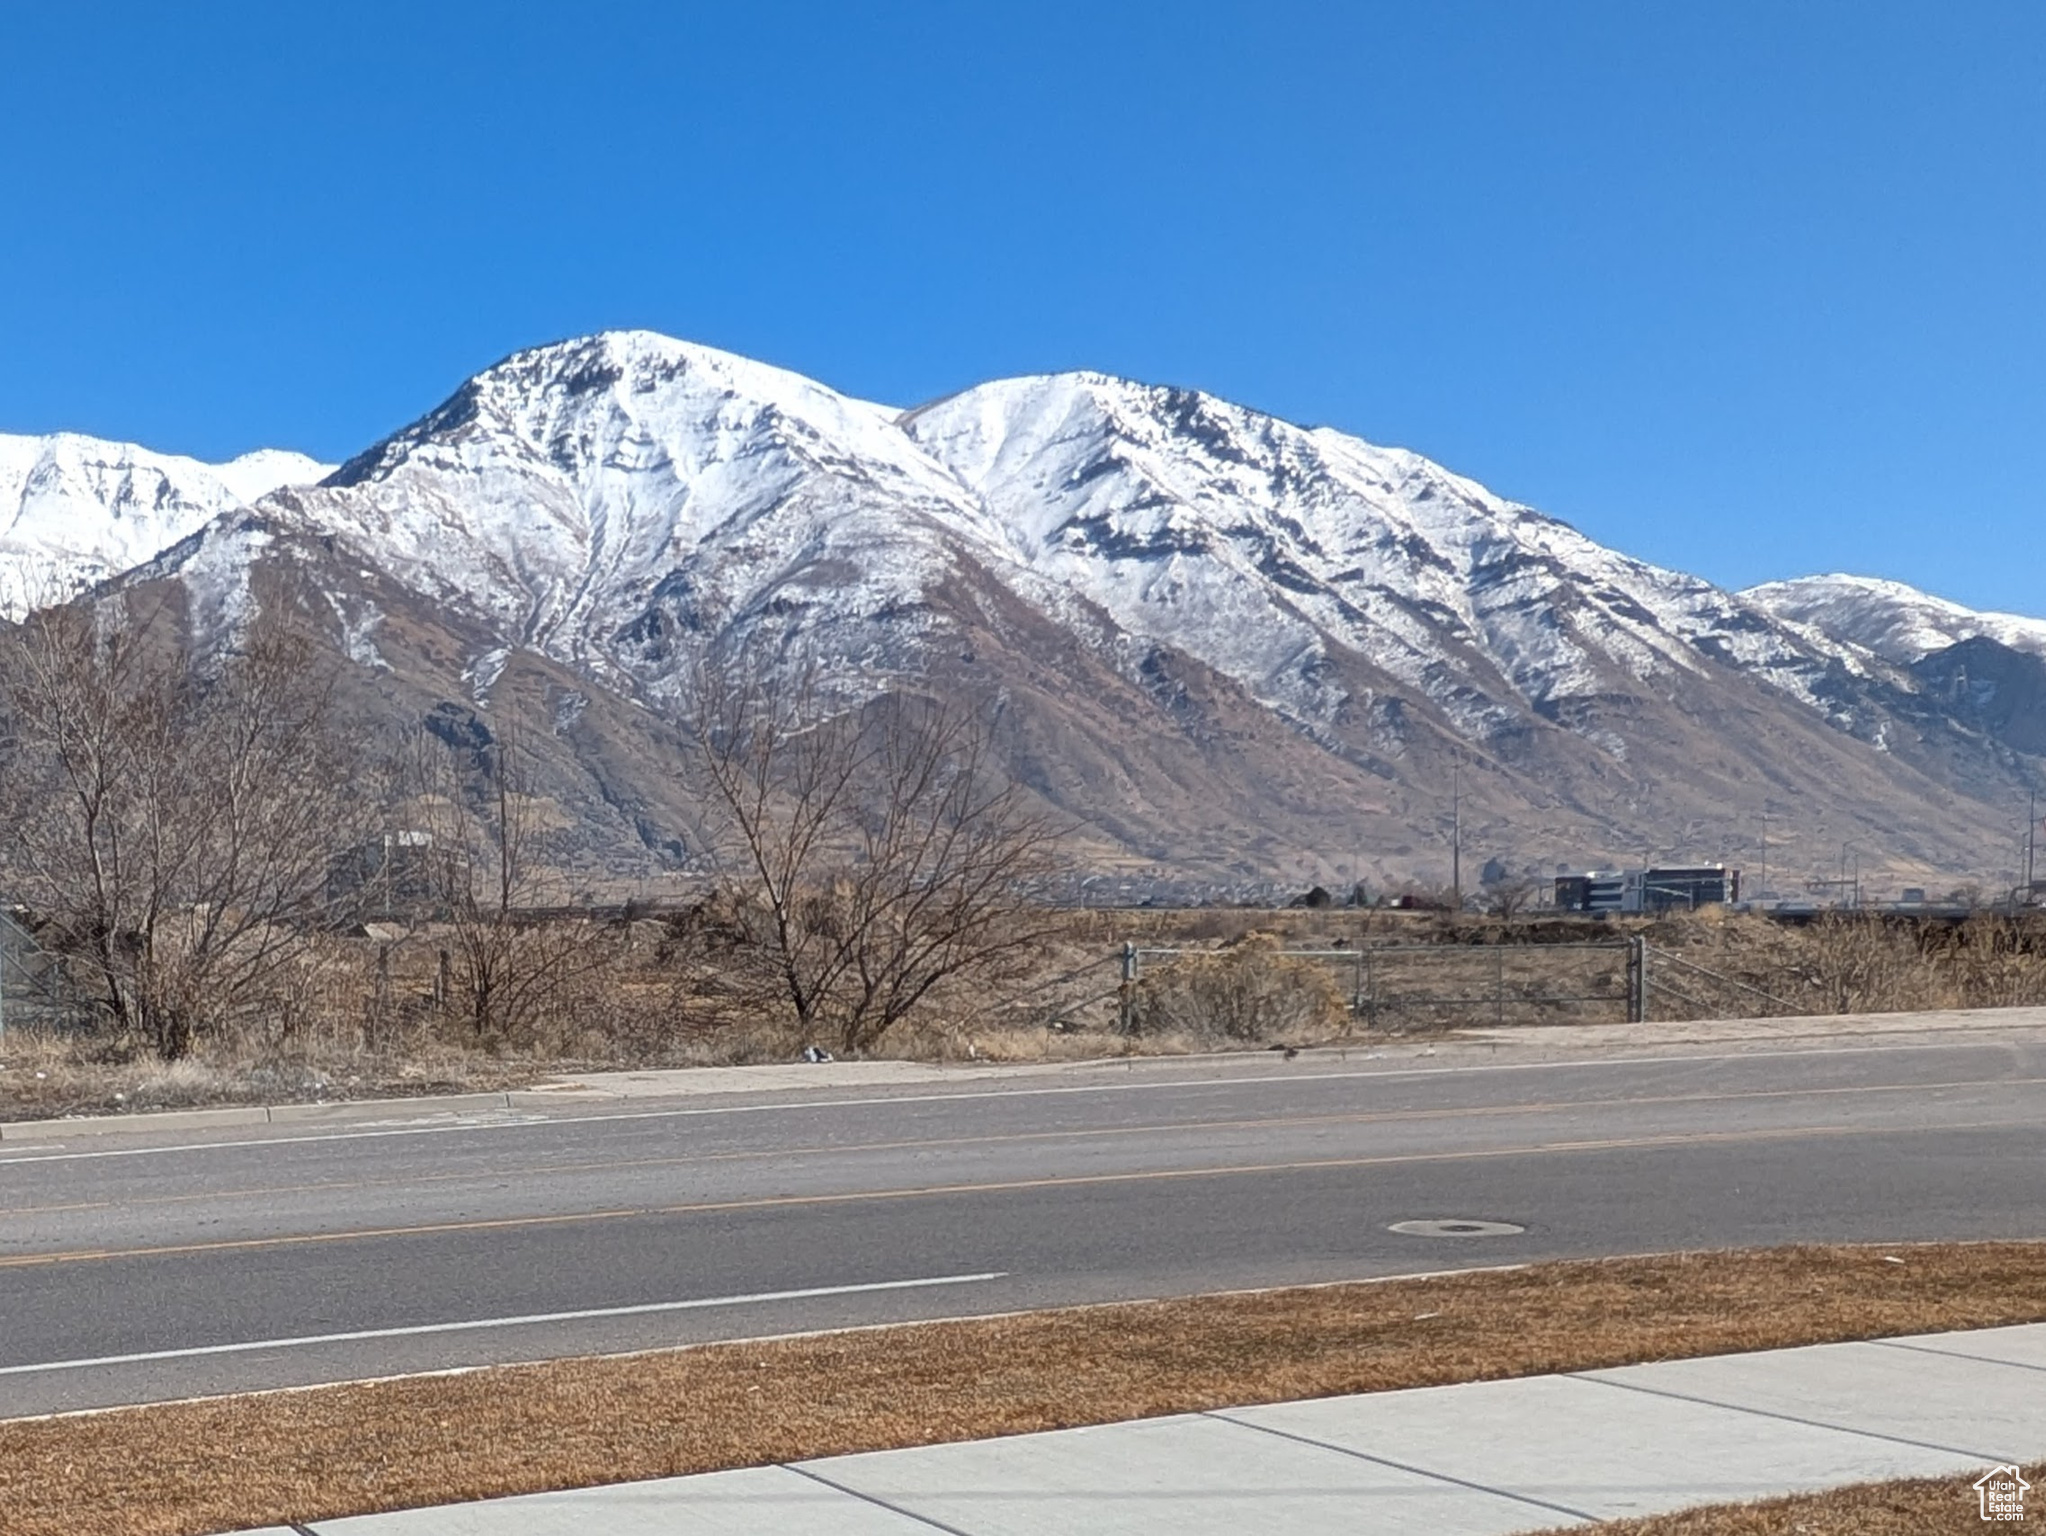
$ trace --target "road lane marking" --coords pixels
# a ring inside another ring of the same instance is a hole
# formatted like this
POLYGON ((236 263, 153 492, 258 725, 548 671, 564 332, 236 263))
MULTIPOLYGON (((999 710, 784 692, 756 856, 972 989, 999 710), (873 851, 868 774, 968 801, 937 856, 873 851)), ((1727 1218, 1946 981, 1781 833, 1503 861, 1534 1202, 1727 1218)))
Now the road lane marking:
MULTIPOLYGON (((1933 1051, 1993 1050, 2008 1055, 2009 1042, 1971 1040, 1722 1053, 1607 1058, 1554 1062, 1470 1063, 1443 1067, 1370 1069, 1197 1079, 1188 1081, 1065 1085, 1042 1088, 1018 1088, 996 1085, 976 1090, 907 1095, 873 1094, 861 1097, 555 1116, 528 1115, 486 1123, 440 1124, 184 1144, 10 1156, 0 1147, 0 1168, 15 1164, 157 1156, 401 1137, 493 1132, 598 1123, 836 1109, 1062 1095, 1200 1090, 1225 1087, 1283 1087, 1295 1084, 1345 1080, 1374 1081, 1425 1077, 1629 1067, 1660 1068, 1785 1059, 1933 1051)), ((1146 1065, 1170 1058, 1147 1058, 1146 1065)), ((148 1134, 147 1127, 138 1127, 134 1134, 148 1134)))
POLYGON ((605 1209, 589 1212, 548 1214, 376 1228, 293 1234, 264 1238, 234 1239, 123 1250, 103 1249, 0 1257, 0 1270, 48 1264, 236 1250, 264 1249, 305 1244, 510 1228, 521 1228, 642 1217, 658 1213, 642 1207, 605 1209))
POLYGON ((41 1206, 0 1207, 0 1219, 103 1209, 128 1210, 299 1194, 320 1194, 469 1182, 500 1183, 513 1178, 607 1172, 743 1161, 767 1161, 814 1156, 941 1149, 1160 1134, 1400 1123, 1554 1114, 1581 1111, 1940 1091, 1988 1087, 2006 1089, 2046 1085, 2046 1077, 1905 1084, 1839 1085, 1827 1087, 1528 1102, 1512 1104, 1181 1121, 970 1136, 914 1138, 880 1142, 818 1144, 700 1153, 668 1157, 535 1164, 379 1179, 346 1179, 41 1206))
MULTIPOLYGON (((763 1345, 892 1331, 933 1322, 983 1323, 1041 1316, 1048 1311, 1077 1313, 1146 1306, 1187 1298, 1184 1292, 1155 1295, 1132 1295, 1104 1301, 1072 1302, 992 1312, 951 1313, 904 1322, 863 1323, 768 1334, 723 1335, 691 1344, 645 1347, 581 1357, 601 1361, 616 1361, 730 1345, 763 1345)), ((143 1399, 17 1416, 0 1420, 0 1427, 102 1417, 137 1407, 162 1408, 276 1397, 295 1397, 335 1386, 362 1386, 451 1378, 499 1368, 548 1363, 559 1356, 500 1361, 361 1377, 329 1377, 288 1386, 239 1388, 184 1397, 143 1399)), ((1525 1271, 1534 1265, 1524 1262, 1428 1270, 1401 1270, 1329 1280, 1242 1287, 1193 1294, 1212 1300, 1265 1295, 1276 1292, 1315 1291, 1525 1271)), ((1603 1255, 1604 1260, 1668 1257, 1667 1251, 1603 1255)), ((997 1272, 993 1278, 1007 1278, 1010 1272, 997 1272)))
POLYGON ((279 1338, 60 1361, 0 1366, 0 1376, 56 1372, 261 1351, 567 1322, 640 1316, 800 1300, 983 1283, 1007 1277, 1005 1272, 979 1273, 787 1290, 636 1305, 279 1338))
POLYGON ((1085 1175, 1059 1175, 1028 1179, 838 1192, 826 1194, 767 1196, 655 1206, 298 1234, 135 1248, 78 1250, 23 1254, 0 1258, 0 1270, 62 1264, 184 1256, 201 1253, 268 1249, 312 1244, 771 1209, 1133 1183, 1480 1160, 1603 1151, 1741 1143, 1829 1136, 1930 1134, 2011 1128, 2009 1120, 1905 1128, 1835 1124, 1733 1132, 1678 1133, 1651 1137, 1585 1139, 1453 1152, 1424 1152, 1085 1175))
POLYGON ((136 1203, 116 1200, 101 1200, 64 1203, 40 1206, 0 1208, 0 1216, 31 1215, 43 1215, 114 1209, 126 1204, 136 1203))

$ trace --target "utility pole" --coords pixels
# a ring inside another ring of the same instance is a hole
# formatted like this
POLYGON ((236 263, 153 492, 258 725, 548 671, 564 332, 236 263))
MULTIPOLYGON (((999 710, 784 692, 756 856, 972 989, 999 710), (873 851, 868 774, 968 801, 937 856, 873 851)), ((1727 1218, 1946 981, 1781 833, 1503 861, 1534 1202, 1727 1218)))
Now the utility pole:
POLYGON ((1767 898, 1768 840, 1768 814, 1765 810, 1761 815, 1760 876, 1755 899, 1760 900, 1767 898))
POLYGON ((2038 843, 2038 831, 2040 827, 2040 792, 2036 788, 2032 794, 2032 810, 2026 814, 2026 900, 2032 900, 2032 852, 2038 843))
POLYGON ((1453 907, 1459 913, 1462 909, 1462 896, 1460 866, 1460 757, 1453 764, 1452 831, 1452 885, 1453 907))

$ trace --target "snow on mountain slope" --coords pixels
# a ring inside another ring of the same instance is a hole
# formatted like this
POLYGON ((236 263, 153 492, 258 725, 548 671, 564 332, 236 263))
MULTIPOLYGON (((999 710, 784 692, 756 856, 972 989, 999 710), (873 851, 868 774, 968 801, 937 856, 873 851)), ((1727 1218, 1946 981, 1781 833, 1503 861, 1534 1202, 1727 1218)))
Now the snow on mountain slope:
POLYGON ((299 453, 262 449, 218 465, 69 433, 44 436, 0 436, 0 607, 13 611, 26 599, 66 595, 153 558, 217 516, 240 507, 283 485, 313 483, 333 469, 299 453))
POLYGON ((338 466, 319 462, 304 454, 288 450, 256 449, 223 464, 204 466, 233 495, 245 503, 252 503, 279 487, 313 485, 334 472, 338 466))
POLYGON ((1860 667, 1859 653, 1789 629, 1708 583, 1628 559, 1412 454, 1286 423, 1203 395, 1081 374, 999 381, 900 416, 776 368, 649 333, 613 333, 526 351, 473 378, 444 405, 296 497, 304 516, 410 586, 487 615, 506 643, 661 689, 691 638, 765 623, 814 632, 835 656, 879 672, 910 663, 904 647, 939 617, 932 592, 963 570, 993 578, 1040 614, 1101 644, 1168 645, 1212 667, 1304 725, 1331 719, 1351 696, 1334 663, 1347 653, 1425 695, 1473 736, 1513 728, 1527 709, 1556 720, 1575 702, 1732 665, 1813 703, 1812 681, 1830 666, 1860 667))
MULTIPOLYGON (((183 581, 199 623, 224 633, 269 585, 249 575, 293 562, 333 612, 336 648, 392 687, 415 688, 431 709, 521 708, 509 694, 581 678, 540 713, 568 736, 592 696, 616 728, 592 775, 590 827, 615 825, 618 764, 652 782, 669 772, 632 720, 656 721, 710 646, 758 638, 774 654, 818 661, 842 698, 867 698, 903 678, 999 700, 1017 777, 1116 846, 1157 862, 1256 873, 1285 858, 1334 875, 1332 845, 1426 874, 1449 762, 1466 763, 1466 805, 1494 807, 1503 846, 1581 858, 1607 828, 1630 850, 1649 839, 1724 840, 1752 809, 1896 837, 1912 858, 1950 860, 1981 837, 1956 793, 1985 804, 2005 787, 2005 768, 1900 666, 1748 598, 1624 556, 1414 454, 1291 424, 1200 394, 1079 373, 998 381, 902 414, 779 369, 653 334, 626 331, 529 349, 475 376, 442 405, 313 486, 283 488, 218 518, 144 567, 139 579, 183 581)), ((191 526, 179 513, 133 543, 151 554, 191 526)), ((661 816, 633 812, 634 837, 659 841, 661 816)))
POLYGON ((1322 716, 1341 703, 1319 685, 1332 646, 1352 650, 1428 696, 1475 732, 1503 725, 1517 703, 1554 719, 1572 701, 1730 663, 1813 703, 1811 682, 1829 664, 1860 665, 1852 653, 1791 633, 1712 584, 1625 557, 1409 452, 1383 449, 1328 429, 1303 429, 1195 392, 1144 386, 1089 373, 992 382, 906 415, 904 428, 984 499, 1024 563, 1097 601, 1125 629, 1178 646, 1300 717, 1322 716))
MULTIPOLYGON (((1136 667, 1158 645, 1197 659, 1311 730, 1337 717, 1362 687, 1345 658, 1422 695, 1474 739, 1520 729, 1528 712, 1562 724, 1597 698, 1683 691, 1681 682, 1729 666, 1825 711, 1824 677, 1862 672, 1872 659, 1694 578, 1633 560, 1421 458, 1324 429, 1304 429, 1207 396, 1082 373, 996 381, 903 415, 758 362, 649 333, 622 331, 531 349, 475 376, 434 412, 345 464, 321 485, 275 503, 411 588, 486 617, 499 641, 662 692, 702 638, 772 626, 875 678, 914 665, 918 638, 946 621, 934 594, 952 577, 992 578, 1041 616, 1136 667)), ((491 663, 471 658, 485 692, 491 663)), ((169 529, 137 530, 136 549, 169 529)))
POLYGON ((1964 640, 1984 636, 2016 650, 2046 655, 2046 620, 2004 613, 1976 611, 1896 581, 1833 573, 1765 584, 1743 591, 1742 598, 1784 620, 1807 625, 1831 637, 1863 647, 1903 666, 1964 640))
POLYGON ((346 464, 321 488, 294 498, 314 524, 344 532, 363 553, 406 582, 489 614, 509 642, 582 664, 643 672, 671 658, 677 635, 757 622, 766 608, 840 623, 879 616, 910 617, 948 566, 947 547, 960 540, 997 553, 1001 540, 977 501, 894 424, 894 413, 764 364, 648 333, 610 333, 518 354, 475 378, 423 420, 346 464))
MULTIPOLYGON (((844 396, 794 373, 652 333, 619 331, 527 350, 474 377, 438 408, 310 487, 266 503, 424 595, 484 617, 498 641, 662 692, 701 638, 763 627, 808 633, 847 670, 879 675, 913 665, 917 637, 946 621, 933 595, 952 577, 992 578, 1041 616, 1136 667, 1158 645, 1192 656, 1311 730, 1333 719, 1380 680, 1417 691, 1474 739, 1520 729, 1528 713, 1568 726, 1601 698, 1682 694, 1684 682, 1732 668, 1839 719, 1837 680, 1879 665, 1863 650, 1694 578, 1628 558, 1414 454, 1284 422, 1204 395, 1083 373, 996 381, 905 414, 844 396)), ((213 467, 84 439, 0 439, 0 505, 18 508, 0 546, 19 572, 38 560, 73 587, 152 558, 211 518, 323 470, 300 456, 265 452, 213 467)), ((484 692, 492 664, 469 659, 484 692)))

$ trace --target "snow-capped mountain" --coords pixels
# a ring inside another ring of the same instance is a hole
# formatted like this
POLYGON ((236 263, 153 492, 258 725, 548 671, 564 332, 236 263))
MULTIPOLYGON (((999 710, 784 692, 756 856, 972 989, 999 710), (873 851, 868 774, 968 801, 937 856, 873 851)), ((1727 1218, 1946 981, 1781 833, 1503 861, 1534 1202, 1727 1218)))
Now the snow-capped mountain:
POLYGON ((0 608, 17 609, 23 601, 56 600, 155 557, 224 512, 244 507, 281 486, 315 483, 333 470, 302 454, 261 449, 220 465, 150 451, 137 446, 66 433, 43 436, 0 436, 0 608))
POLYGON ((977 500, 893 423, 895 412, 841 396, 802 377, 735 356, 645 333, 616 333, 520 354, 477 377, 427 418, 349 462, 302 501, 302 515, 350 540, 397 578, 490 618, 508 643, 607 672, 622 666, 645 682, 658 682, 674 628, 697 632, 745 624, 770 602, 786 617, 801 608, 814 622, 914 609, 947 566, 946 550, 956 540, 996 546, 977 500))
POLYGON ((1330 429, 1304 429, 1198 393, 1077 374, 993 382, 907 415, 904 427, 982 499, 1020 562, 1101 606, 1127 632, 1183 649, 1302 719, 1326 718, 1345 702, 1323 682, 1332 650, 1352 651, 1429 697, 1477 737, 1512 727, 1519 705, 1554 719, 1578 700, 1702 673, 1714 662, 1734 664, 1809 701, 1814 678, 1830 664, 1856 665, 1850 653, 1781 631, 1723 589, 1604 549, 1565 524, 1499 497, 1411 452, 1383 449, 1330 429))
POLYGON ((186 584, 196 622, 227 628, 270 569, 291 566, 318 593, 337 648, 450 730, 487 733, 490 711, 528 710, 561 745, 559 795, 588 799, 591 835, 666 847, 673 771, 634 722, 675 718, 687 669, 709 649, 759 639, 767 653, 819 661, 848 701, 903 687, 965 692, 1000 708, 1011 772, 1082 825, 1095 855, 1151 868, 1315 878, 1440 876, 1449 763, 1462 761, 1465 827, 1509 857, 1594 859, 1622 851, 1734 857, 1755 813, 1782 828, 1866 829, 1921 866, 1951 865, 1977 843, 2015 769, 1887 650, 1779 604, 1630 559, 1414 454, 1287 423, 1210 396, 1081 373, 997 381, 906 412, 857 400, 790 372, 658 335, 627 331, 531 349, 475 376, 442 405, 324 478, 247 500, 213 470, 223 501, 210 523, 191 495, 150 526, 116 475, 70 558, 186 584))
POLYGON ((1626 558, 1410 453, 1377 448, 1335 431, 1308 431, 1206 396, 1081 374, 1000 381, 902 415, 755 362, 645 333, 619 333, 524 353, 480 375, 424 420, 351 461, 303 502, 310 516, 419 589, 490 615, 510 641, 570 662, 656 679, 670 633, 749 625, 771 604, 782 624, 845 626, 885 617, 893 633, 915 628, 933 586, 968 562, 1056 618, 1189 654, 1301 721, 1329 720, 1346 700, 1326 679, 1333 651, 1350 652, 1428 697, 1480 737, 1530 709, 1554 719, 1575 701, 1728 662, 1805 698, 1828 665, 1858 666, 1858 654, 1784 629, 1711 584, 1626 558))
POLYGON ((1961 641, 1984 636, 2014 650, 2046 656, 2046 620, 2004 613, 1976 611, 1896 581, 1842 574, 1830 574, 1769 583, 1745 590, 1741 597, 1777 617, 1807 625, 1831 637, 1862 647, 1907 666, 1961 641))

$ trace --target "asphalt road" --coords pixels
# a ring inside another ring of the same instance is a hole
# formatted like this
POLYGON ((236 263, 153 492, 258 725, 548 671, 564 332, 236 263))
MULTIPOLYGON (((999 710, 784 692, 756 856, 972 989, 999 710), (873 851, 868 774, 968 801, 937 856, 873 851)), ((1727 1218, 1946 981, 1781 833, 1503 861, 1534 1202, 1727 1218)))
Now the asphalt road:
POLYGON ((952 1088, 705 1098, 453 1119, 388 1108, 345 1126, 88 1139, 0 1151, 0 1417, 253 1388, 907 1319, 1575 1256, 1790 1242, 2046 1236, 2046 1041, 2006 1035, 1958 1044, 1853 1043, 1603 1061, 1243 1059, 1108 1067, 952 1088), (1442 1217, 1517 1224, 1520 1234, 1456 1238, 1404 1236, 1392 1223, 1442 1217))

